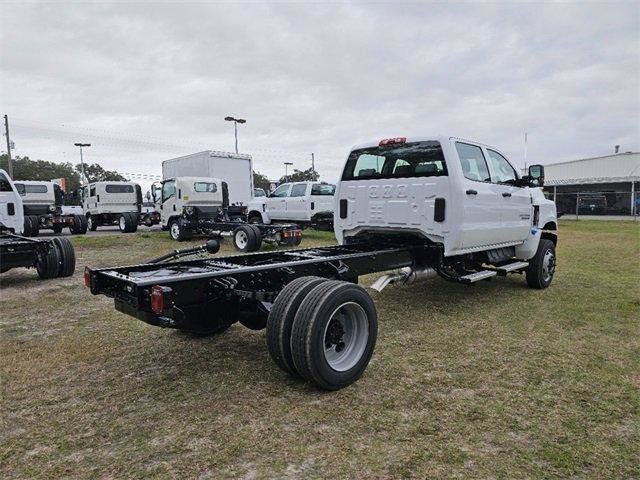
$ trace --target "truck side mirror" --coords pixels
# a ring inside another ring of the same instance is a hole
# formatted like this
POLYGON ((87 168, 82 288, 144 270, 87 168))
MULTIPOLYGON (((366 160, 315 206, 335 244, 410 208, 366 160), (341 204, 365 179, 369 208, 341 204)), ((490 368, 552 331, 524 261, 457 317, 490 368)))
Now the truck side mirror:
POLYGON ((536 164, 538 165, 533 165, 529 166, 528 173, 529 179, 532 185, 532 186, 541 187, 544 185, 544 169, 543 165, 536 164))

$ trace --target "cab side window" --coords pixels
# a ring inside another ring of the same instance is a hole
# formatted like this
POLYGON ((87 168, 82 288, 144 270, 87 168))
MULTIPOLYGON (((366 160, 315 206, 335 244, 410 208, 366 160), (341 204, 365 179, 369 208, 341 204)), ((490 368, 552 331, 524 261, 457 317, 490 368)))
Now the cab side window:
POLYGON ((90 188, 90 192, 89 196, 91 197, 96 196, 96 190, 95 186, 91 186, 90 188))
POLYGON ((176 192, 175 182, 171 181, 170 181, 163 183, 162 192, 162 200, 163 202, 174 196, 175 196, 176 192))
POLYGON ((512 183, 517 179, 517 175, 514 169, 508 161, 500 154, 492 150, 488 149, 489 160, 493 171, 492 180, 495 183, 512 183))
POLYGON ((468 179, 483 182, 490 182, 491 180, 486 160, 481 148, 477 146, 459 142, 456 142, 456 147, 460 160, 464 176, 468 179))
POLYGON ((270 196, 273 197, 278 197, 282 198, 283 197, 287 197, 289 193, 290 185, 286 184, 278 187, 270 196))
POLYGON ((291 192, 290 197, 304 197, 307 189, 307 184, 295 184, 297 185, 293 185, 291 192))

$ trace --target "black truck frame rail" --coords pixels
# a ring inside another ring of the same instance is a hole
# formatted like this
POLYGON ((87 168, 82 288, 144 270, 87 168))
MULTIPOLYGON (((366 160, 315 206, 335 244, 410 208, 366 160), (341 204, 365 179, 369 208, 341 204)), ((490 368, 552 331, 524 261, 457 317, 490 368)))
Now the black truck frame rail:
POLYGON ((102 294, 114 298, 116 309, 153 325, 206 333, 237 321, 252 329, 264 328, 271 305, 280 291, 294 279, 305 276, 316 276, 356 283, 361 275, 428 263, 440 255, 439 249, 427 244, 398 247, 385 247, 359 244, 261 253, 164 263, 150 263, 115 268, 85 269, 85 282, 93 295, 102 294))

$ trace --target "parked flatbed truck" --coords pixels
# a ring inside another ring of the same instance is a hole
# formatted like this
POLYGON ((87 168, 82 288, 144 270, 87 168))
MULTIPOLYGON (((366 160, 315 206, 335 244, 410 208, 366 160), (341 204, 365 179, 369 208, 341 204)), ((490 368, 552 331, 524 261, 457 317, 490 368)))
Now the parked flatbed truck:
MULTIPOLYGON (((269 353, 280 369, 325 389, 335 390, 354 383, 364 372, 373 352, 377 334, 377 314, 372 298, 357 282, 360 275, 393 270, 379 278, 372 286, 379 291, 390 284, 411 284, 437 275, 451 282, 470 284, 511 273, 525 274, 528 286, 540 289, 548 288, 555 273, 556 218, 555 205, 543 196, 544 168, 539 165, 530 166, 529 175, 521 179, 503 154, 493 147, 454 137, 408 138, 398 137, 356 146, 349 155, 336 190, 336 215, 334 225, 338 246, 176 261, 179 257, 193 252, 177 251, 156 262, 116 268, 85 269, 85 283, 93 293, 114 297, 116 309, 153 325, 175 328, 198 334, 220 333, 237 321, 252 329, 266 328, 269 353)), ((207 248, 213 254, 217 248, 207 248)))

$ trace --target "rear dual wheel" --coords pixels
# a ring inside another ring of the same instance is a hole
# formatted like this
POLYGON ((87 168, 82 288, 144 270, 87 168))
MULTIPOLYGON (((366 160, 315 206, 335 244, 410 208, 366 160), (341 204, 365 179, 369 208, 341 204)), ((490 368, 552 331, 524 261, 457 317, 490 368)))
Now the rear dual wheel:
POLYGON ((88 227, 87 218, 81 215, 74 215, 72 225, 70 226, 70 230, 71 234, 86 234, 88 227))
POLYGON ((287 285, 276 298, 267 323, 267 342, 270 354, 278 366, 288 373, 302 378, 323 389, 336 390, 354 383, 364 372, 372 356, 377 336, 377 313, 372 299, 362 287, 348 282, 326 280, 315 277, 302 277, 287 285))
POLYGON ((39 228, 40 224, 38 216, 29 215, 24 217, 24 224, 23 235, 27 237, 37 237, 39 234, 39 228))
POLYGON ((254 225, 247 224, 238 226, 233 232, 233 236, 232 237, 234 246, 238 251, 245 252, 252 252, 260 249, 262 242, 262 235, 260 229, 254 225))
POLYGON ((67 277, 72 276, 75 270, 76 261, 74 248, 71 242, 67 238, 61 237, 57 237, 50 241, 48 251, 40 255, 36 264, 37 271, 41 279, 45 279, 61 277, 67 277))
POLYGON ((122 233, 131 233, 137 231, 138 221, 137 215, 129 212, 124 213, 119 216, 118 224, 119 228, 122 233))

